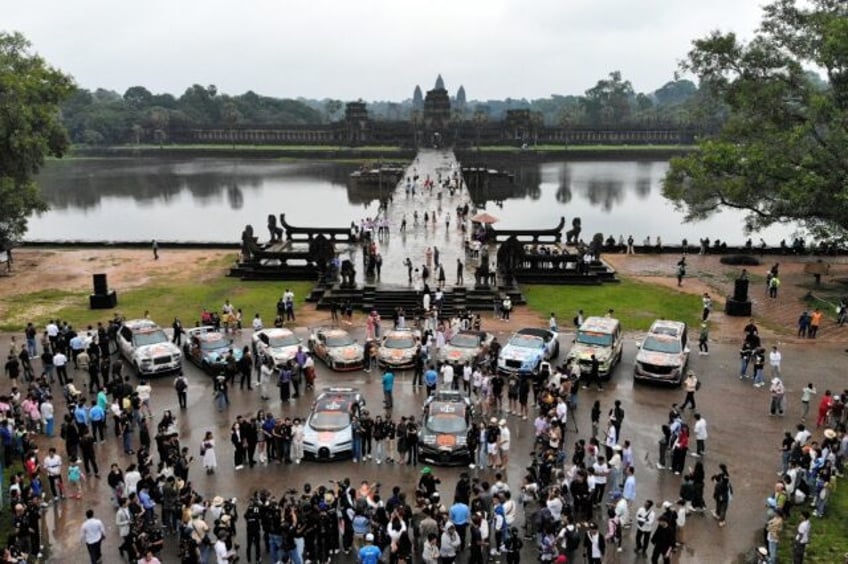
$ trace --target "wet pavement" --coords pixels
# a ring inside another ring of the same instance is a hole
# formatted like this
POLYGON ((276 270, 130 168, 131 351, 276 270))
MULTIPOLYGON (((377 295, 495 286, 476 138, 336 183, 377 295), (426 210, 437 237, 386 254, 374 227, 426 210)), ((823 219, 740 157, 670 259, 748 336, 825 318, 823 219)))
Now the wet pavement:
MULTIPOLYGON (((378 281, 384 285, 408 286, 407 268, 403 265, 407 257, 417 269, 426 263, 426 248, 438 248, 440 262, 444 267, 447 285, 452 286, 456 281, 458 257, 464 265, 464 281, 466 285, 473 284, 475 267, 480 263, 476 260, 465 260, 464 241, 469 236, 464 236, 457 218, 456 208, 468 204, 471 211, 469 217, 475 214, 467 189, 463 188, 453 192, 439 186, 438 180, 452 177, 455 171, 461 178, 460 165, 451 150, 422 149, 407 169, 405 177, 419 176, 414 194, 407 193, 405 178, 396 186, 386 213, 390 226, 390 236, 378 239, 378 250, 383 258, 381 277, 365 281, 371 283, 378 281), (428 177, 437 185, 431 190, 423 189, 423 183, 428 177), (399 228, 405 216, 408 228, 402 233, 399 228), (429 220, 425 225, 424 218, 425 211, 429 220), (418 214, 417 225, 414 219, 414 213, 418 214), (435 213, 436 220, 431 219, 435 213)), ((350 257, 358 265, 362 264, 361 247, 351 247, 350 257)), ((438 273, 431 263, 430 286, 434 288, 438 273)), ((468 228, 470 233, 470 222, 465 222, 468 228)), ((494 261, 494 247, 491 256, 494 261)))
MULTIPOLYGON (((768 418, 768 392, 737 380, 737 347, 718 345, 706 357, 693 353, 690 364, 704 383, 697 395, 698 409, 708 421, 709 435, 704 463, 709 477, 722 461, 729 466, 735 493, 728 515, 728 528, 718 528, 712 517, 692 514, 687 523, 688 544, 679 555, 679 562, 730 562, 753 545, 764 518, 764 500, 776 477, 779 444, 782 432, 798 423, 800 389, 811 379, 822 393, 827 386, 843 385, 839 375, 844 367, 844 351, 834 346, 785 346, 783 369, 787 390, 788 412, 787 418, 768 418), (815 373, 809 370, 810 359, 815 357, 815 373)), ((154 424, 166 408, 176 413, 181 441, 196 456, 189 476, 196 490, 208 498, 218 494, 244 501, 257 488, 267 488, 278 494, 309 482, 314 486, 348 477, 352 483, 380 481, 387 492, 394 484, 412 492, 421 467, 353 463, 349 461, 262 466, 234 471, 228 431, 237 414, 249 415, 262 408, 283 416, 306 416, 314 393, 309 391, 296 403, 281 404, 278 399, 262 402, 257 391, 231 390, 232 405, 222 413, 213 406, 211 379, 188 363, 184 368, 190 381, 188 409, 180 411, 170 377, 153 381, 154 424), (204 474, 198 454, 201 438, 208 429, 216 436, 219 470, 212 476, 204 474)), ((649 498, 658 503, 677 500, 681 478, 655 468, 659 425, 665 421, 670 404, 684 400, 681 390, 634 385, 631 377, 635 347, 633 337, 626 340, 624 360, 603 392, 581 389, 576 419, 579 434, 569 425, 566 446, 588 436, 590 404, 600 398, 604 414, 620 399, 626 414, 621 438, 633 442, 637 464, 638 504, 649 498)), ((85 484, 83 501, 67 500, 47 509, 42 526, 54 561, 87 561, 86 549, 79 543, 79 529, 85 509, 91 507, 108 528, 108 538, 104 546, 105 562, 118 562, 118 539, 105 476, 110 463, 116 462, 125 468, 132 460, 121 451, 118 440, 110 434, 105 445, 97 446, 103 479, 89 478, 85 484)), ((379 374, 362 372, 332 373, 318 362, 317 390, 330 385, 354 386, 363 391, 373 414, 378 412, 382 397, 379 374)), ((533 422, 508 417, 514 443, 507 476, 513 491, 518 490, 533 442, 533 422)), ((411 389, 411 372, 398 372, 395 387, 395 417, 420 414, 425 392, 411 389)), ((461 468, 435 468, 444 498, 449 502, 461 468)), ((626 531, 623 552, 610 561, 635 563, 633 531, 626 531)), ((177 562, 175 537, 168 537, 162 562, 177 562)), ((499 323, 486 319, 483 326, 497 333, 502 342, 507 336, 499 323)), ((64 452, 60 439, 38 440, 43 453, 52 444, 64 452)), ((563 333, 560 337, 564 356, 574 336, 563 333)), ((493 472, 479 469, 474 474, 491 481, 493 472)), ((295 331, 305 340, 309 337, 306 327, 295 331)), ((250 331, 245 331, 239 339, 249 343, 250 331)), ((362 340, 365 331, 357 328, 354 334, 362 340)), ((353 562, 352 557, 338 557, 339 562, 353 562)), ((526 548, 528 562, 536 557, 526 548)), ((712 490, 708 487, 705 493, 709 503, 712 490)), ((603 531, 605 520, 596 515, 603 531)), ((243 521, 238 526, 243 535, 243 521)))

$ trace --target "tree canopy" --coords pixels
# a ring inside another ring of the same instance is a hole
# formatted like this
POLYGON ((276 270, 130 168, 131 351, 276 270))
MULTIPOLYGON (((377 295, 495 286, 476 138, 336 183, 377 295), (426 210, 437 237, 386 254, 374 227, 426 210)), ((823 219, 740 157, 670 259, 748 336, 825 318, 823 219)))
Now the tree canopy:
POLYGON ((0 248, 5 248, 22 237, 27 229, 27 219, 34 212, 47 210, 47 206, 33 180, 47 156, 62 156, 68 144, 67 136, 59 116, 59 103, 73 91, 72 78, 51 67, 42 58, 30 52, 30 45, 23 35, 17 33, 9 34, 0 32, 0 248))
POLYGON ((765 7, 761 27, 750 42, 741 42, 734 34, 714 32, 695 42, 682 68, 695 73, 712 94, 728 108, 728 116, 719 132, 702 140, 699 151, 673 160, 664 183, 664 194, 686 212, 687 220, 701 219, 725 207, 747 210, 746 229, 752 231, 781 221, 798 221, 819 238, 844 238, 848 231, 848 4, 843 0, 778 0, 765 7), (822 81, 812 69, 823 73, 826 80, 822 81))

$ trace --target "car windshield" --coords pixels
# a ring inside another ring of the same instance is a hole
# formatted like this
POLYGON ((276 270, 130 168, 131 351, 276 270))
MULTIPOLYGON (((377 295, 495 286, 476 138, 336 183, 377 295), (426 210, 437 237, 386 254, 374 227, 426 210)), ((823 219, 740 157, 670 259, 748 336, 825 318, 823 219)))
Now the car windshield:
POLYGON ((342 347, 350 345, 354 343, 354 341, 349 335, 345 334, 343 335, 334 335, 326 337, 326 342, 327 346, 332 347, 342 347))
POLYGON ((336 431, 346 428, 350 423, 350 414, 344 411, 315 411, 310 420, 310 426, 317 431, 336 431))
POLYGON ((384 347, 392 349, 408 349, 415 346, 415 341, 412 336, 400 335, 391 335, 387 336, 383 344, 384 347))
POLYGON ((612 345, 612 335, 607 333, 603 333, 592 331, 578 331, 577 338, 577 342, 582 344, 607 347, 612 345))
POLYGON ((297 337, 293 334, 287 334, 289 335, 284 335, 269 337, 266 342, 272 348, 279 348, 297 345, 299 342, 297 337))
POLYGON ((135 346, 139 347, 157 344, 170 341, 162 329, 157 330, 133 333, 133 341, 135 346))
POLYGON ((527 335, 515 335, 510 339, 508 344, 514 347, 529 348, 537 349, 543 346, 543 340, 539 337, 527 335))
POLYGON ((653 352, 676 354, 681 352, 680 342, 675 339, 661 339, 654 336, 647 336, 642 345, 642 350, 653 352))
POLYGON ((467 428, 467 424, 465 416, 465 407, 461 404, 446 402, 433 402, 428 406, 427 419, 425 424, 428 429, 437 433, 464 433, 467 428))
POLYGON ((460 333, 454 336, 450 341, 450 345, 455 347, 464 348, 477 348, 480 343, 480 339, 478 335, 460 333))
POLYGON ((200 345, 201 349, 205 351, 218 351, 223 349, 227 349, 230 347, 230 343, 223 339, 214 339, 212 340, 201 340, 200 345))

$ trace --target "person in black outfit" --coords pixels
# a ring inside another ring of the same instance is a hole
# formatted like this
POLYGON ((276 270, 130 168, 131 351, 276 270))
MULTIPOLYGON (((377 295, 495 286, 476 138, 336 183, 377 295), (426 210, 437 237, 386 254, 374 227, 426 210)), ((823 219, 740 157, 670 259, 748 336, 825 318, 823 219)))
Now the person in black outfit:
POLYGON ((406 446, 408 451, 407 456, 407 464, 418 465, 418 427, 413 417, 410 417, 406 427, 406 446))
POLYGON ((173 331, 173 336, 172 341, 174 345, 180 346, 182 342, 182 335, 184 334, 184 330, 181 323, 180 319, 175 317, 172 325, 173 331))
POLYGON ((670 564, 672 551, 675 544, 675 537, 667 517, 664 515, 658 518, 658 525, 652 536, 651 541, 654 546, 652 553, 651 560, 651 564, 657 564, 661 558, 664 564, 670 564))
POLYGON ((79 441, 80 450, 84 464, 85 472, 89 473, 93 470, 95 477, 99 479, 99 470, 96 459, 95 447, 96 441, 87 427, 83 427, 79 441))
POLYGON ((416 351, 414 357, 414 371, 412 383, 413 387, 421 387, 425 362, 425 356, 420 344, 416 347, 416 351))
POLYGON ((260 538, 262 519, 262 513, 257 495, 254 493, 244 514, 247 532, 246 539, 247 544, 246 551, 247 561, 252 563, 251 555, 255 549, 256 559, 257 562, 262 562, 260 547, 260 538))

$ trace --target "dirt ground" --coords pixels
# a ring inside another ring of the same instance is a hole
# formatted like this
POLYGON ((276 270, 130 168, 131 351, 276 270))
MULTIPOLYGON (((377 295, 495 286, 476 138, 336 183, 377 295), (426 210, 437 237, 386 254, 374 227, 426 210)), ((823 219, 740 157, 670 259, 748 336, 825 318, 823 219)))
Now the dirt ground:
POLYGON ((235 258, 235 251, 218 249, 160 251, 160 260, 153 261, 151 251, 135 249, 24 249, 15 250, 12 272, 0 275, 0 297, 7 297, 47 289, 82 290, 92 288, 92 273, 106 273, 110 285, 128 289, 143 286, 151 282, 170 280, 175 281, 195 280, 199 283, 225 274, 229 263, 235 258))

